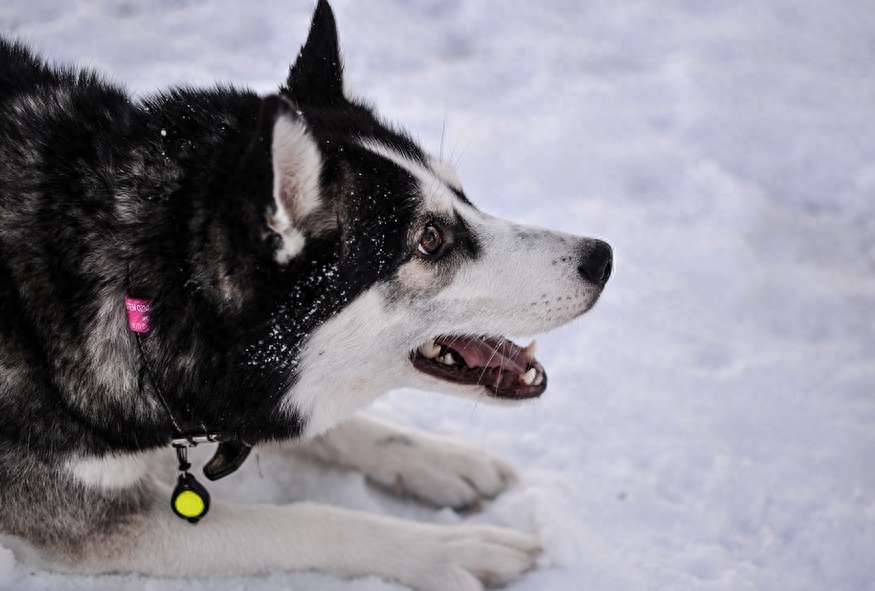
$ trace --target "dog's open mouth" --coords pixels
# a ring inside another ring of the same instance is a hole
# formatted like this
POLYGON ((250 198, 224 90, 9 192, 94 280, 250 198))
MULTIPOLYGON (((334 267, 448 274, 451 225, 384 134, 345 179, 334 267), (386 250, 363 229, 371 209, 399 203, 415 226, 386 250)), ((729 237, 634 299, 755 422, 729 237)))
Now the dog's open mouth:
POLYGON ((421 346, 411 354, 411 361, 418 370, 442 380, 467 385, 482 385, 495 397, 510 399, 523 399, 537 397, 545 391, 547 383, 546 373, 540 363, 534 358, 535 340, 524 349, 504 337, 464 336, 441 336, 421 346))

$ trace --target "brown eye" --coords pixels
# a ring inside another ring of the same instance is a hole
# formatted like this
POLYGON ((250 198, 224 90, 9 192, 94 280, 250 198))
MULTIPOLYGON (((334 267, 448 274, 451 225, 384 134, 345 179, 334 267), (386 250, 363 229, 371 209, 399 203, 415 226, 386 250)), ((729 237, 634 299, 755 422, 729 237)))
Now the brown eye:
POLYGON ((434 225, 428 225, 425 228, 421 236, 418 246, 418 251, 424 255, 434 255, 441 247, 443 243, 443 239, 439 230, 434 225))

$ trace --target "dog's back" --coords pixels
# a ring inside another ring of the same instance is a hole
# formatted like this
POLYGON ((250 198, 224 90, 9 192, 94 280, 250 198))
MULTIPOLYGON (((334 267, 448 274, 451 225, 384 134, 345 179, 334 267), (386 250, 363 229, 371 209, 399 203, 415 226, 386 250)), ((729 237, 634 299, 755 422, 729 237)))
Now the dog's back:
POLYGON ((83 491, 65 474, 64 461, 72 454, 99 447, 99 436, 85 426, 77 411, 58 397, 59 364, 79 367, 79 379, 68 380, 66 388, 87 387, 91 363, 73 341, 90 328, 75 308, 92 306, 100 300, 87 296, 98 288, 99 260, 85 256, 87 249, 100 254, 100 225, 112 221, 110 188, 101 192, 97 173, 84 162, 98 150, 87 119, 97 113, 98 105, 109 106, 116 116, 125 108, 119 92, 102 83, 91 73, 48 67, 21 45, 0 39, 0 530, 63 551, 75 551, 96 530, 115 520, 106 516, 127 514, 136 495, 113 499, 112 495, 90 494, 87 502, 83 502, 83 491))
POLYGON ((58 86, 61 82, 61 76, 33 56, 25 46, 0 38, 0 102, 5 102, 12 97, 31 92, 40 87, 46 88, 58 86))

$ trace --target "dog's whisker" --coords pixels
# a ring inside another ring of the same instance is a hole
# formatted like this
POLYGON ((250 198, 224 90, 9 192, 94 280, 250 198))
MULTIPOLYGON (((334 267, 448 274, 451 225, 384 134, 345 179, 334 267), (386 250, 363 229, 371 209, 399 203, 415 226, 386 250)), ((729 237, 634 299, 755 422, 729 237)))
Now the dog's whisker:
POLYGON ((443 120, 442 124, 440 140, 439 147, 439 159, 443 160, 443 152, 445 136, 448 114, 449 97, 448 95, 445 104, 445 111, 443 120))
POLYGON ((454 168, 458 168, 458 166, 460 163, 465 153, 470 145, 470 139, 465 145, 456 161, 453 165, 454 168))
MULTIPOLYGON (((485 364, 480 378, 482 381, 482 379, 489 367, 489 362, 490 364, 493 358, 494 360, 495 355, 498 354, 498 348, 494 347, 490 356, 487 360, 486 364, 485 364)), ((500 374, 501 368, 499 368, 499 376, 500 378, 500 374)), ((503 339, 502 341, 499 342, 503 342, 503 339)))

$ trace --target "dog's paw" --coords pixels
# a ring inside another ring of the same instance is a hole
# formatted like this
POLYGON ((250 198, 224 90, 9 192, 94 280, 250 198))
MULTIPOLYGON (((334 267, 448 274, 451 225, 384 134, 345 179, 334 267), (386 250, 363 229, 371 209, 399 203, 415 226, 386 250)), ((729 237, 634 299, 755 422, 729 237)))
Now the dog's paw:
POLYGON ((480 507, 483 499, 490 499, 502 492, 518 479, 513 468, 500 458, 474 445, 448 437, 439 436, 395 425, 365 416, 359 416, 312 440, 300 442, 292 448, 297 453, 332 464, 359 470, 371 480, 399 493, 409 495, 438 506, 474 511, 480 507))
POLYGON ((402 435, 394 435, 375 442, 380 461, 368 467, 366 474, 372 480, 387 487, 400 494, 406 494, 435 505, 462 510, 479 510, 483 499, 492 499, 518 480, 516 474, 510 465, 496 456, 473 445, 453 439, 422 433, 414 432, 402 435))
POLYGON ((404 582, 422 591, 482 591, 486 588, 505 585, 535 567, 536 561, 542 550, 538 541, 531 536, 512 530, 488 526, 464 526, 437 526, 429 530, 429 535, 421 537, 418 542, 411 545, 409 555, 417 564, 411 564, 404 582))

